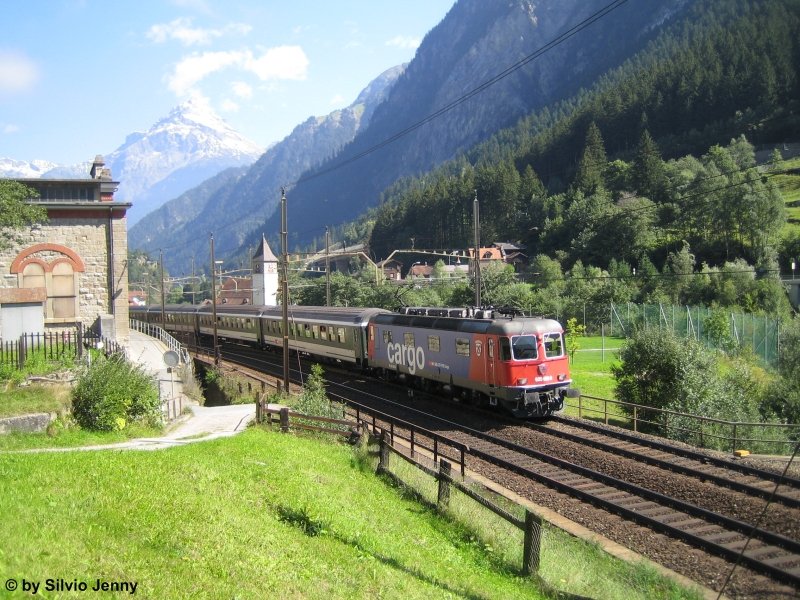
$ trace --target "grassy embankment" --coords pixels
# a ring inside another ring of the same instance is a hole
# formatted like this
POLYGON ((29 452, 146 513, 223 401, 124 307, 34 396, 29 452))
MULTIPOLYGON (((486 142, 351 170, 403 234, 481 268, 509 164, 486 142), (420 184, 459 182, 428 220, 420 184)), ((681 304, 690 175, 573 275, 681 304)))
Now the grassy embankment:
POLYGON ((800 156, 786 161, 782 165, 782 170, 795 170, 797 173, 774 175, 771 179, 779 188, 781 192, 786 206, 787 218, 787 222, 785 226, 784 233, 788 233, 800 231, 800 156))
MULTIPOLYGON (((347 446, 321 439, 289 436, 254 428, 236 437, 154 452, 86 452, 0 455, 0 504, 5 510, 0 525, 0 571, 3 577, 44 583, 47 578, 84 581, 136 581, 137 596, 146 598, 221 597, 257 598, 531 598, 554 597, 541 590, 552 588, 583 596, 610 598, 696 598, 648 569, 614 560, 598 549, 545 526, 543 531, 542 584, 520 575, 521 533, 479 509, 480 530, 443 518, 402 491, 387 485, 372 473, 374 464, 347 446)), ((455 494, 451 505, 456 512, 465 499, 455 494)))

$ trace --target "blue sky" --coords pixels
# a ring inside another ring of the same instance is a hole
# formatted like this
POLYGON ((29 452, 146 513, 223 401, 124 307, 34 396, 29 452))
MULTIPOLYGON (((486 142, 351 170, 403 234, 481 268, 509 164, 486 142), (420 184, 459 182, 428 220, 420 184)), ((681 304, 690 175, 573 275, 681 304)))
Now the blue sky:
POLYGON ((12 0, 3 4, 3 34, 0 38, 0 157, 24 160, 42 159, 72 165, 115 150, 129 133, 146 130, 179 103, 195 94, 206 98, 214 110, 240 132, 262 146, 278 141, 311 115, 322 115, 351 104, 368 82, 389 67, 411 60, 422 37, 441 21, 456 0, 408 0, 389 2, 370 0, 307 1, 243 0, 12 0))

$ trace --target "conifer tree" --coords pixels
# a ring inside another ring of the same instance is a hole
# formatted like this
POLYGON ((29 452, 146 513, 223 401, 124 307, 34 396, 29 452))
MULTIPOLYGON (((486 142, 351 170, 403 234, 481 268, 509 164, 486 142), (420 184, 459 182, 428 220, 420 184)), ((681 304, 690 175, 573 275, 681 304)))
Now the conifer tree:
POLYGON ((587 131, 584 150, 578 167, 575 179, 575 186, 586 195, 594 194, 600 187, 604 187, 604 176, 607 160, 605 148, 600 130, 593 120, 587 131))
POLYGON ((658 147, 646 128, 642 133, 630 173, 631 183, 639 195, 659 203, 665 201, 666 179, 664 164, 658 147))

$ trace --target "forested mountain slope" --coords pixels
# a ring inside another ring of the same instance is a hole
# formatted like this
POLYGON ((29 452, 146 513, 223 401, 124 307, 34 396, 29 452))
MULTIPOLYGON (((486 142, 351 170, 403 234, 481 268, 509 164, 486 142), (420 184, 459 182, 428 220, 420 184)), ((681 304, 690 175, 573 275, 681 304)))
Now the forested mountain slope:
MULTIPOLYGON (((767 258, 752 242, 742 242, 732 217, 746 208, 746 192, 734 182, 727 195, 713 185, 743 175, 751 165, 744 162, 717 165, 706 181, 688 166, 666 176, 660 157, 707 153, 713 144, 725 144, 742 134, 755 143, 781 142, 798 136, 800 121, 797 116, 800 17, 797 1, 755 1, 695 3, 685 21, 663 32, 646 50, 602 77, 594 88, 529 116, 468 153, 419 178, 401 180, 383 194, 383 204, 368 220, 375 223, 370 245, 377 258, 398 247, 407 247, 410 235, 426 247, 463 247, 471 243, 471 212, 475 189, 482 203, 482 225, 486 241, 508 239, 526 243, 529 252, 563 253, 569 264, 580 259, 605 268, 612 258, 631 261, 643 248, 622 244, 611 228, 591 238, 607 247, 581 253, 584 224, 566 218, 571 214, 577 219, 608 208, 654 201, 654 209, 631 209, 631 219, 647 213, 673 232, 669 240, 692 241, 700 259, 715 263, 740 256, 754 262, 767 258), (693 218, 710 220, 719 234, 707 237, 705 227, 682 228, 692 207, 707 210, 693 218), (600 205, 593 205, 600 185, 605 195, 600 205), (607 163, 607 155, 628 160, 607 163)), ((662 261, 668 249, 663 246, 658 256, 662 261)))
MULTIPOLYGON (((563 0, 488 2, 481 0, 459 0, 442 22, 425 37, 415 57, 365 129, 333 159, 306 174, 290 192, 291 214, 302 218, 302 230, 290 226, 292 245, 320 235, 326 224, 340 223, 377 204, 381 192, 399 178, 427 171, 536 110, 573 95, 641 49, 665 24, 674 22, 692 3, 688 0, 659 0, 625 3, 523 67, 501 78, 496 84, 462 102, 458 102, 469 91, 474 90, 521 59, 528 57, 609 4, 604 0, 563 0), (346 164, 368 150, 417 123, 453 102, 459 103, 453 109, 378 150, 346 164)), ((278 231, 279 215, 274 214, 265 226, 269 235, 278 231)))

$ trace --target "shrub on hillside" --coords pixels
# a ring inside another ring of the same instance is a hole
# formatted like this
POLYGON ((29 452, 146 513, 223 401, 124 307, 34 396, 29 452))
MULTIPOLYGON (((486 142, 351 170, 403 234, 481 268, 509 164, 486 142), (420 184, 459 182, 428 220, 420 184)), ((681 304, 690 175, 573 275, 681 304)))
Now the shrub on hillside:
POLYGON ((77 381, 72 393, 72 411, 75 419, 83 428, 104 431, 113 431, 122 429, 130 422, 134 421, 154 425, 161 421, 161 413, 158 388, 153 378, 140 367, 130 363, 121 355, 114 355, 108 358, 99 356, 79 371, 77 381))

